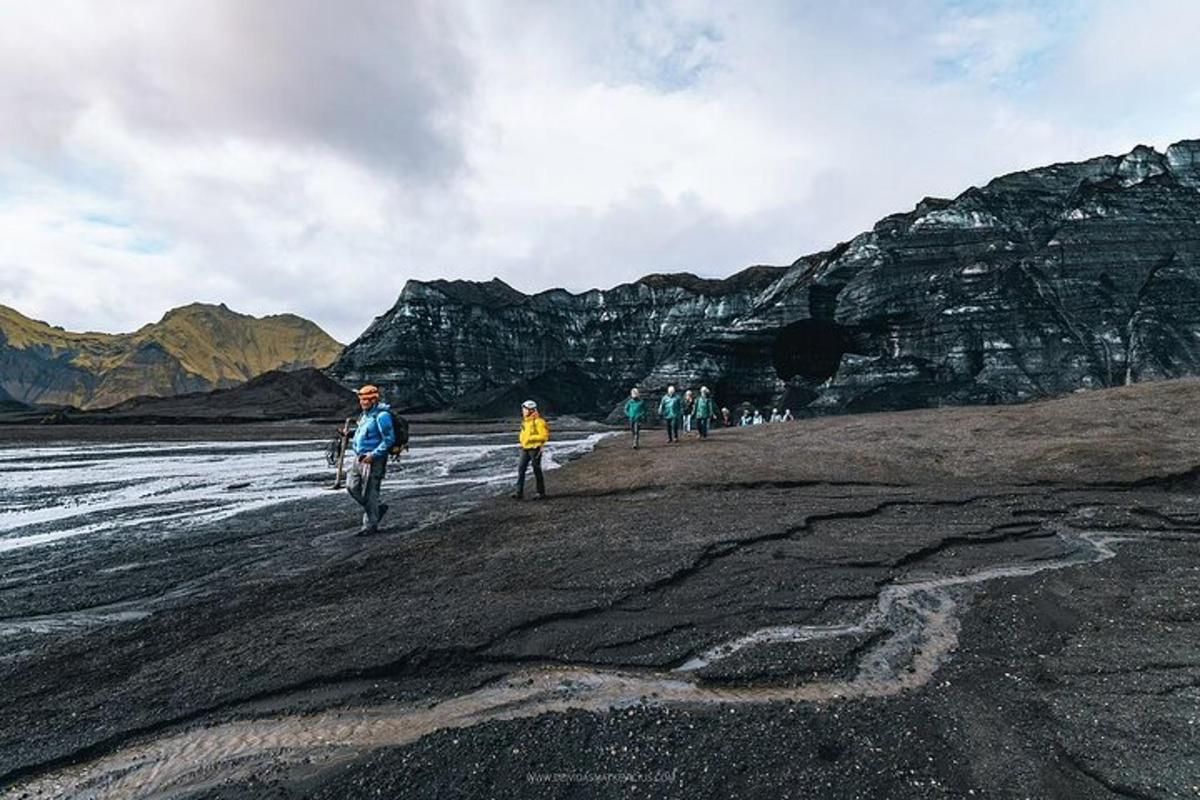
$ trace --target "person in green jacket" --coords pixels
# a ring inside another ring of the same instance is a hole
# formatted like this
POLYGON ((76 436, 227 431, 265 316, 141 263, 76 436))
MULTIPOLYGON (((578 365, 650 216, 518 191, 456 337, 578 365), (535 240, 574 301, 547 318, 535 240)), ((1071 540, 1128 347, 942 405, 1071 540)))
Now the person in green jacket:
POLYGON ((630 430, 633 438, 633 449, 638 449, 640 441, 640 432, 642 423, 645 417, 644 401, 640 397, 638 388, 632 388, 629 399, 625 402, 624 411, 630 426, 630 430))
POLYGON ((666 423, 669 444, 678 442, 679 431, 682 414, 682 406, 681 399, 676 393, 675 386, 670 384, 665 395, 660 399, 659 414, 666 423))
POLYGON ((707 439, 709 430, 710 420, 716 418, 716 406, 708 387, 704 386, 700 390, 700 394, 695 403, 694 414, 696 427, 702 440, 707 439))

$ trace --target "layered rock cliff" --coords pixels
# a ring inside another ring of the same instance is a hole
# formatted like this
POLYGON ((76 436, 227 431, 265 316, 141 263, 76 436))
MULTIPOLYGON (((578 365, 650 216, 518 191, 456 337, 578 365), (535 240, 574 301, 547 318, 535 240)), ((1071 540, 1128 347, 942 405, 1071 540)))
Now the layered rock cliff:
POLYGON ((612 405, 620 388, 644 381, 656 369, 683 358, 696 344, 697 333, 733 323, 752 308, 753 299, 784 272, 782 268, 754 267, 723 281, 705 281, 689 275, 657 275, 605 291, 595 290, 577 295, 556 289, 528 297, 498 280, 480 284, 460 281, 408 282, 392 310, 377 319, 334 365, 330 374, 348 384, 372 381, 383 386, 389 401, 409 409, 434 409, 454 406, 468 410, 490 410, 497 400, 519 389, 547 401, 558 410, 595 413, 612 405))
POLYGON ((463 407, 484 409, 522 394, 551 398, 555 410, 592 413, 609 411, 634 384, 655 392, 669 383, 713 386, 722 402, 782 403, 809 413, 891 409, 946 404, 1013 402, 1091 388, 1200 373, 1200 140, 1176 143, 1163 154, 1141 145, 1127 154, 1012 173, 950 199, 925 198, 911 211, 886 217, 868 231, 826 252, 802 258, 788 268, 756 267, 720 282, 685 275, 657 275, 605 291, 570 294, 559 289, 527 296, 499 282, 409 282, 395 305, 342 353, 331 373, 346 384, 369 380, 383 385, 393 401, 406 408, 463 407))
POLYGON ((20 403, 98 408, 111 406, 136 396, 165 396, 235 386, 267 371, 329 366, 342 347, 312 322, 290 314, 257 318, 231 311, 223 305, 193 304, 169 311, 161 320, 128 334, 74 333, 25 317, 12 309, 0 305, 0 388, 20 403))

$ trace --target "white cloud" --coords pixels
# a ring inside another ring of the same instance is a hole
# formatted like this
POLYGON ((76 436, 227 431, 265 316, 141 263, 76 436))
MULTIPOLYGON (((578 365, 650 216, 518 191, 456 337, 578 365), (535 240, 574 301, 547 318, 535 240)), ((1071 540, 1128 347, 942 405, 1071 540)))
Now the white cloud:
POLYGON ((1199 135, 1197 51, 1186 34, 1200 23, 1193 3, 1087 4, 921 2, 833 5, 614 2, 609 4, 313 2, 164 0, 121 4, 14 3, 0 9, 0 301, 67 327, 132 329, 189 300, 221 301, 254 314, 295 310, 348 341, 391 304, 407 278, 499 276, 525 290, 613 285, 651 271, 682 270, 722 276, 751 263, 782 263, 837 242, 929 194, 949 195, 1014 169, 1199 135))

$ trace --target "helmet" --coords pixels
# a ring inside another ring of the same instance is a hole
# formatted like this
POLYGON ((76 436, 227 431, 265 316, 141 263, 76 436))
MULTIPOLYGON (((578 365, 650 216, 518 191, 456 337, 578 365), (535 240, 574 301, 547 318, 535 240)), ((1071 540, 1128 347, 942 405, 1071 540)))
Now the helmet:
POLYGON ((377 398, 381 395, 377 386, 367 384, 360 388, 357 393, 360 398, 377 398))
POLYGON ((529 410, 537 410, 538 406, 534 400, 527 400, 522 403, 522 407, 529 410))

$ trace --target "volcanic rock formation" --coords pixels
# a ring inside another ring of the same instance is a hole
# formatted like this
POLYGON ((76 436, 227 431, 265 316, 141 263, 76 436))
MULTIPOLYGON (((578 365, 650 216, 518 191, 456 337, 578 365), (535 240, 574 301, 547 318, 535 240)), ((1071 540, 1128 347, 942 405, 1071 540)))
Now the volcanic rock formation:
POLYGON ((631 284, 574 294, 558 289, 527 296, 496 280, 486 283, 409 281, 394 306, 343 352, 330 373, 347 384, 369 380, 383 385, 394 403, 407 408, 487 408, 522 393, 545 392, 560 372, 585 391, 561 391, 553 410, 607 414, 634 384, 655 392, 670 384, 713 386, 720 401, 782 402, 800 413, 883 410, 950 404, 1006 403, 1094 388, 1200 373, 1200 139, 1173 144, 1164 154, 1140 145, 1129 153, 1012 173, 950 199, 925 198, 910 212, 888 216, 851 241, 798 260, 790 267, 754 267, 720 282, 688 275, 653 275, 631 284))
POLYGON ((270 370, 328 366, 339 353, 341 346, 311 321, 289 314, 257 318, 232 311, 223 305, 193 304, 169 311, 161 320, 128 334, 74 333, 25 317, 14 310, 0 305, 0 389, 24 404, 77 406, 84 409, 111 406, 138 395, 166 396, 235 386, 270 370))

